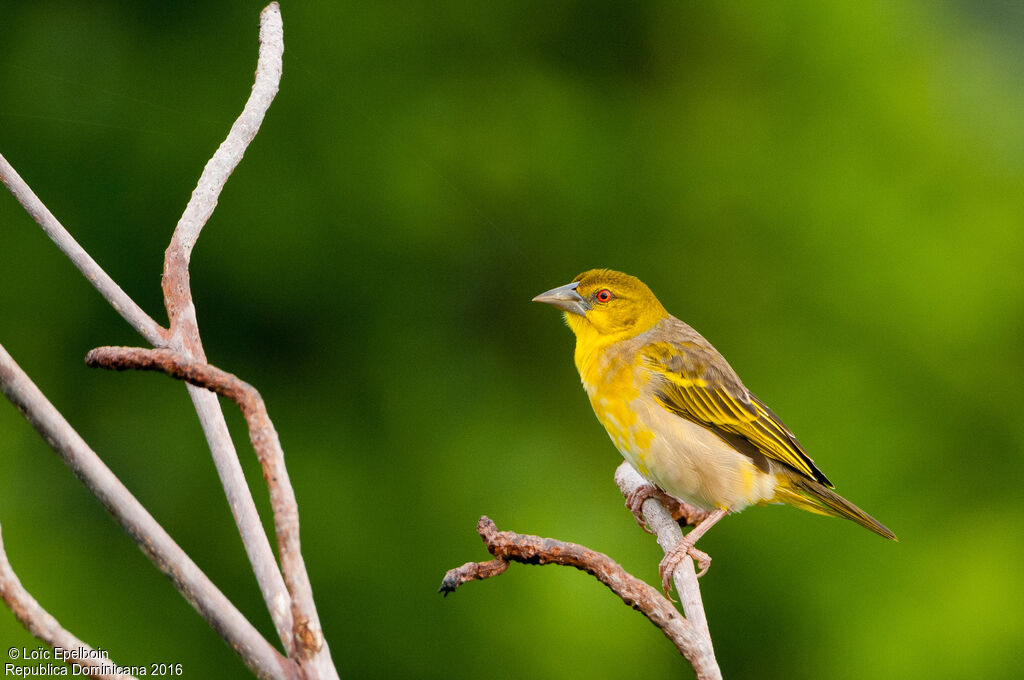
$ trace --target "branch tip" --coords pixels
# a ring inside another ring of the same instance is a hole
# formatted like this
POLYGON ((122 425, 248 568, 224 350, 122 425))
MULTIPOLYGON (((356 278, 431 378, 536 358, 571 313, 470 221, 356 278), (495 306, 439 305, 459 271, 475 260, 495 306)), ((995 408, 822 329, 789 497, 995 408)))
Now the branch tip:
POLYGON ((494 522, 487 515, 482 515, 478 521, 477 528, 477 532, 486 543, 490 543, 495 535, 498 531, 494 522))

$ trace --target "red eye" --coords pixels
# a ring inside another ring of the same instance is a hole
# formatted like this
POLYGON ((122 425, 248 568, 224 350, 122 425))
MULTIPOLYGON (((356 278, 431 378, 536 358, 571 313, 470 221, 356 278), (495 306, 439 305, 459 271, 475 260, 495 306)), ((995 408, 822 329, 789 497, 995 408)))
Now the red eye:
POLYGON ((607 289, 603 289, 598 291, 596 295, 596 299, 598 302, 605 303, 610 301, 614 297, 611 291, 607 289))

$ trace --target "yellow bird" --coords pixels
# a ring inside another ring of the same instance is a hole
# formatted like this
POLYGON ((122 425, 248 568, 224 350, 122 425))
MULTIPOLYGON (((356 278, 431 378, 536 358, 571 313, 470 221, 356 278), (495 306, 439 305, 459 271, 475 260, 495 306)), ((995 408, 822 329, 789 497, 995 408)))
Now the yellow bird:
MULTIPOLYGON (((719 352, 689 325, 670 315, 646 285, 631 275, 597 268, 580 274, 570 283, 533 298, 561 309, 576 338, 575 364, 596 415, 625 459, 656 489, 699 510, 687 513, 696 525, 661 562, 660 570, 666 594, 675 568, 688 555, 698 561, 703 576, 711 559, 693 545, 720 518, 754 504, 786 503, 811 512, 849 519, 884 537, 895 540, 895 534, 866 513, 840 496, 783 422, 747 388, 719 352)), ((631 508, 639 520, 639 506, 652 491, 631 500, 631 508)))

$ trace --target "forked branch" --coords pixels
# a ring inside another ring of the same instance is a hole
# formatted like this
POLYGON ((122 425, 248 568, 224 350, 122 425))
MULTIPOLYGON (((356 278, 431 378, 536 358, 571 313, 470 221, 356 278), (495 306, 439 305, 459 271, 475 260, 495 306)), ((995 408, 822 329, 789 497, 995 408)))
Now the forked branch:
POLYGON ((503 573, 511 562, 542 565, 555 564, 574 567, 592 575, 622 599, 624 603, 644 614, 657 626, 681 649, 687 646, 685 621, 671 603, 654 588, 628 573, 610 557, 579 544, 508 531, 499 531, 491 519, 484 515, 478 522, 477 531, 490 552, 497 559, 481 563, 471 562, 447 572, 438 591, 446 595, 469 581, 486 579, 503 573))
POLYGON ((297 504, 284 461, 284 455, 278 435, 269 417, 263 399, 255 388, 229 373, 169 349, 153 349, 122 347, 101 347, 90 351, 86 357, 86 365, 116 370, 143 370, 158 371, 228 398, 238 405, 248 425, 251 440, 268 485, 284 579, 292 596, 296 636, 306 656, 318 652, 324 643, 312 596, 311 588, 301 553, 297 504))
MULTIPOLYGON (((207 164, 175 229, 165 255, 162 285, 169 322, 166 342, 153 346, 170 348, 202 362, 206 361, 191 293, 189 269, 192 251, 203 228, 213 213, 225 184, 257 133, 279 87, 283 63, 283 25, 278 3, 273 1, 261 12, 258 61, 253 87, 241 114, 207 164)), ((294 602, 273 554, 216 397, 207 390, 189 385, 188 390, 207 440, 215 466, 259 587, 286 652, 291 656, 297 651, 308 652, 310 648, 296 642, 296 623, 293 618, 294 602)), ((327 675, 330 664, 328 658, 324 666, 327 675)))
MULTIPOLYGON (((256 391, 228 374, 223 386, 240 398, 269 485, 281 558, 279 569, 242 470, 217 399, 206 387, 188 386, 256 579, 284 648, 299 664, 278 654, 233 607, 142 508, 4 352, 4 391, 123 525, 143 549, 260 677, 338 677, 320 627, 298 541, 298 512, 277 436, 256 391), (88 459, 93 475, 80 471, 74 461, 88 459)), ((181 366, 199 366, 197 375, 206 375, 205 355, 199 334, 189 281, 190 256, 202 229, 214 211, 222 189, 258 130, 279 86, 282 71, 283 29, 279 6, 274 1, 261 12, 259 56, 253 88, 244 110, 206 166, 167 248, 162 282, 170 325, 165 329, 153 320, 82 249, 4 158, 0 157, 0 180, 112 306, 146 339, 166 355, 153 355, 181 366)))
POLYGON ((179 592, 228 643, 258 677, 288 680, 296 677, 296 667, 273 648, 185 553, 102 461, 21 369, 4 348, 0 345, 0 389, 102 504, 159 570, 169 578, 179 592))
MULTIPOLYGON (((511 562, 542 565, 555 564, 575 567, 592 575, 622 599, 624 603, 642 613, 667 636, 693 666, 699 680, 720 680, 721 674, 715 658, 692 561, 687 560, 676 570, 675 583, 681 598, 686 618, 658 590, 627 572, 608 556, 578 544, 531 535, 498 530, 493 521, 484 515, 478 522, 477 530, 495 560, 486 562, 470 562, 447 572, 438 591, 446 595, 469 581, 487 579, 504 573, 511 562)), ((646 520, 666 553, 674 548, 682 537, 681 530, 669 511, 655 498, 648 498, 642 507, 646 520)), ((628 496, 646 482, 624 462, 616 473, 616 481, 624 496, 628 496)))
MULTIPOLYGON (((76 241, 4 157, 0 154, 0 180, 43 230, 121 316, 155 347, 172 347, 205 360, 192 305, 188 269, 190 255, 200 231, 208 219, 227 180, 255 135, 278 89, 282 70, 283 26, 278 4, 274 1, 261 12, 259 59, 252 94, 225 140, 208 163, 176 229, 165 259, 164 288, 171 329, 165 329, 136 304, 76 241)), ((290 598, 243 473, 216 397, 205 390, 189 387, 190 392, 228 502, 262 594, 285 650, 291 655, 295 649, 290 598)))

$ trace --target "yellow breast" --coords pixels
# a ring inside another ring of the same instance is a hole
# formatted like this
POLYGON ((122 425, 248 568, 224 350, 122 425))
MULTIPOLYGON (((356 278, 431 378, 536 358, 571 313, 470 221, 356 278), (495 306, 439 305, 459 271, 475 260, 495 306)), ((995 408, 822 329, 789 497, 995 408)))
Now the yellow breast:
POLYGON ((646 422, 641 419, 637 405, 642 390, 649 381, 649 375, 626 356, 621 356, 614 346, 603 346, 597 343, 588 346, 578 342, 575 358, 582 382, 597 417, 619 450, 643 476, 648 477, 647 456, 654 434, 646 422))
POLYGON ((775 475, 763 473, 746 457, 709 430, 668 411, 654 398, 650 385, 651 374, 638 360, 638 353, 626 343, 577 342, 575 358, 581 379, 597 417, 622 455, 643 477, 675 497, 707 509, 719 507, 735 511, 752 504, 769 501, 774 497, 775 475))

